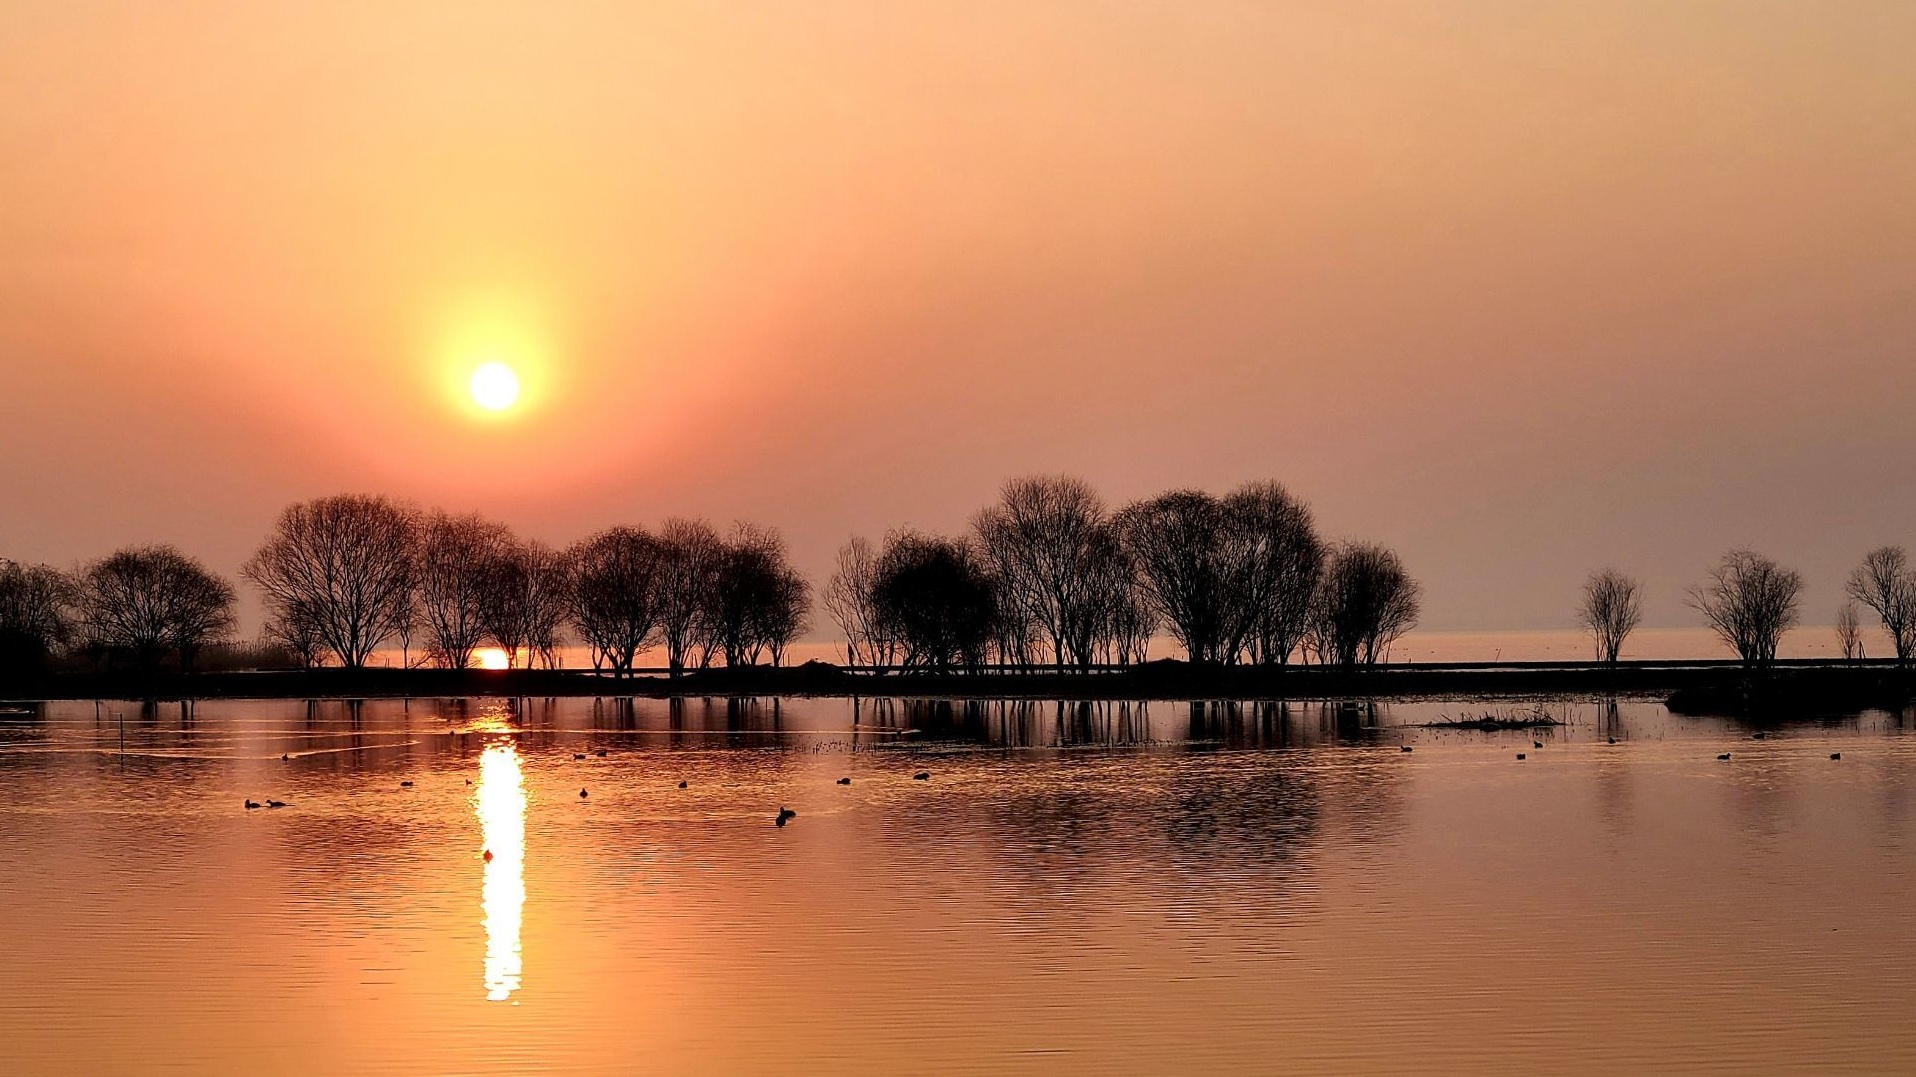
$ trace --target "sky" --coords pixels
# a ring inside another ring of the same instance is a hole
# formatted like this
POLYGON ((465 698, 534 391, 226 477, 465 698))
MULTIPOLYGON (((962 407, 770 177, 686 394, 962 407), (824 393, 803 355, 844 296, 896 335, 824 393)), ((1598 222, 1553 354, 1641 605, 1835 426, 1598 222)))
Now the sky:
POLYGON ((1584 575, 1613 564, 1646 581, 1649 624, 1694 624, 1682 594, 1727 547, 1749 544, 1806 574, 1805 620, 1829 622, 1846 572, 1872 546, 1916 540, 1916 7, 1905 0, 1809 2, 864 3, 127 3, 0 1, 0 556, 69 565, 135 542, 171 542, 234 574, 289 501, 360 490, 495 516, 546 542, 680 514, 775 525, 819 581, 845 538, 904 525, 955 532, 1013 475, 1071 472, 1119 503, 1165 490, 1277 479, 1312 505, 1324 533, 1392 545, 1425 587, 1425 627, 1462 632, 1569 627, 1584 575), (473 408, 463 380, 484 360, 515 367, 524 395, 498 416, 473 408))

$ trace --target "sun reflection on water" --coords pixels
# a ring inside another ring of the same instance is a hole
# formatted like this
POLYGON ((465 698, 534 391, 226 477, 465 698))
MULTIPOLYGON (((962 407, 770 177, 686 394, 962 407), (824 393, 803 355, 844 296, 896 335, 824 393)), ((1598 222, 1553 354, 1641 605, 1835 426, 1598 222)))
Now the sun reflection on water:
POLYGON ((525 901, 524 860, 526 799, 520 756, 513 738, 502 737, 487 744, 480 758, 480 774, 475 793, 475 812, 481 825, 484 848, 482 895, 483 921, 486 937, 484 980, 489 1001, 506 1001, 522 986, 521 921, 525 901))

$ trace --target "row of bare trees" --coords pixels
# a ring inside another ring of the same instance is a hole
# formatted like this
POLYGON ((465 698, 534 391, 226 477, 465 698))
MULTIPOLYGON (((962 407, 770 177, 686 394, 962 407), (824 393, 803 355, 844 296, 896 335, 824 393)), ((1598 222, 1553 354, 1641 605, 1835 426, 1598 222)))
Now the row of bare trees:
MULTIPOLYGON (((1782 636, 1799 622, 1803 576, 1754 551, 1738 548, 1727 553, 1700 584, 1690 590, 1689 601, 1723 642, 1748 666, 1767 666, 1775 661, 1782 636)), ((1907 666, 1916 654, 1916 571, 1903 547, 1888 546, 1871 551, 1847 579, 1848 602, 1837 611, 1835 627, 1839 647, 1846 661, 1865 657, 1860 606, 1871 610, 1890 639, 1898 664, 1907 666)), ((1626 638, 1641 622, 1641 587, 1637 581, 1612 568, 1594 573, 1585 584, 1579 610, 1579 623, 1592 633, 1599 659, 1615 665, 1626 638)))
POLYGON ((1276 483, 1252 483, 1221 498, 1201 491, 1177 490, 1112 511, 1090 485, 1071 477, 1037 477, 1010 481, 997 502, 976 515, 970 535, 951 537, 894 531, 879 548, 858 537, 842 548, 822 601, 847 641, 847 659, 854 665, 944 669, 988 664, 1077 668, 1145 661, 1152 637, 1163 628, 1196 663, 1282 665, 1296 657, 1347 666, 1375 663, 1418 618, 1419 589, 1393 552, 1355 542, 1331 546, 1318 536, 1309 509, 1276 483))
POLYGON ((15 674, 40 670, 56 651, 67 647, 103 666, 122 663, 151 671, 170 659, 188 671, 204 648, 229 636, 234 626, 235 593, 232 585, 173 547, 155 545, 124 549, 67 573, 45 566, 0 561, 0 671, 15 674))
POLYGON ((629 674, 639 653, 663 644, 674 675, 691 665, 779 663, 788 644, 805 630, 810 594, 777 533, 744 523, 724 537, 702 521, 670 520, 655 534, 638 527, 613 527, 560 551, 517 537, 505 525, 479 516, 426 512, 385 498, 349 494, 292 505, 281 514, 271 535, 241 572, 265 597, 270 635, 311 665, 330 660, 349 668, 364 667, 377 649, 396 643, 409 665, 415 636, 423 640, 424 659, 453 669, 468 666, 481 645, 496 645, 515 664, 554 666, 567 627, 589 648, 594 666, 629 674))

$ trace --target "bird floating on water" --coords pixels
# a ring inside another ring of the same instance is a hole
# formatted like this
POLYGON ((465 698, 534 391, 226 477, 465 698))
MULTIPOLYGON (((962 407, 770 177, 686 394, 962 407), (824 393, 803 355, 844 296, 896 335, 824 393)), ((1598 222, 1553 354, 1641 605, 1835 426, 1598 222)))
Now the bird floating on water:
POLYGON ((837 784, 843 786, 848 786, 853 783, 851 777, 842 777, 837 780, 837 784))
POLYGON ((1717 756, 1718 761, 1727 761, 1731 759, 1730 753, 1722 753, 1717 756))
POLYGON ((1616 737, 1612 736, 1607 738, 1607 743, 1613 745, 1617 743, 1616 737))
POLYGON ((782 828, 787 824, 789 820, 796 817, 797 813, 789 808, 781 807, 775 821, 775 825, 782 828))
POLYGON ((928 781, 932 775, 927 771, 921 771, 913 774, 913 780, 924 781, 928 781))
POLYGON ((1541 741, 1533 740, 1533 749, 1540 749, 1544 746, 1541 741))
POLYGON ((585 754, 581 753, 575 753, 572 758, 576 761, 584 760, 586 758, 585 754))
POLYGON ((290 757, 289 754, 283 753, 281 757, 281 761, 289 761, 290 757))
POLYGON ((1400 753, 1409 753, 1413 751, 1412 745, 1400 745, 1400 753))
POLYGON ((245 799, 244 804, 245 808, 249 810, 261 808, 261 804, 250 799, 245 799))
POLYGON ((584 799, 588 797, 588 792, 586 788, 582 788, 579 792, 579 798, 584 799))
POLYGON ((1841 758, 1841 753, 1839 752, 1837 753, 1833 753, 1828 757, 1833 761, 1839 761, 1841 758))
POLYGON ((287 806, 286 802, 272 799, 269 798, 266 804, 266 808, 273 809, 282 808, 287 806))
POLYGON ((1524 760, 1527 758, 1526 754, 1521 752, 1516 754, 1516 759, 1520 761, 1524 760))
POLYGON ((1756 740, 1762 740, 1766 739, 1766 734, 1760 731, 1752 734, 1751 739, 1756 740))
POLYGON ((403 788, 413 788, 414 782, 410 780, 404 780, 399 784, 403 788))
POLYGON ((688 788, 688 782, 683 780, 678 783, 678 789, 684 789, 688 788))
POLYGON ((607 750, 603 749, 598 749, 595 754, 599 758, 605 758, 608 754, 607 750))

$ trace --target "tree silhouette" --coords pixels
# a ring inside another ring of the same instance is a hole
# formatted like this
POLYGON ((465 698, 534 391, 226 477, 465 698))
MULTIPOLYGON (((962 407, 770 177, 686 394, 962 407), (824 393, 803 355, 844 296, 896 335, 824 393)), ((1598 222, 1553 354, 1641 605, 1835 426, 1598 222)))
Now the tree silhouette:
MULTIPOLYGON (((1106 566, 1119 554, 1104 504, 1088 484, 1075 478, 1059 476, 1018 479, 1005 484, 998 504, 979 512, 973 524, 979 543, 999 582, 1001 615, 1007 625, 1033 624, 1044 634, 1054 663, 1087 666, 1096 661, 1096 649, 1108 612, 1106 566)), ((1008 633, 1010 645, 1022 650, 1019 632, 1008 633)))
POLYGON ((1751 550, 1737 549, 1726 554, 1704 582, 1690 591, 1691 605, 1698 610, 1721 639, 1736 652, 1747 667, 1760 668, 1774 663, 1780 636, 1797 622, 1799 596, 1803 586, 1802 576, 1751 550))
POLYGON ((513 548, 515 541, 506 526, 475 515, 454 516, 435 511, 418 525, 415 555, 418 600, 434 657, 446 668, 463 669, 470 665, 473 653, 488 634, 488 601, 497 596, 489 587, 496 562, 513 548))
POLYGON ((342 495, 296 504, 283 511, 267 541, 242 570, 242 575, 261 590, 270 616, 283 625, 299 625, 315 634, 346 668, 361 669, 375 649, 411 618, 415 581, 413 553, 417 529, 416 512, 380 496, 342 495))
POLYGON ((576 631, 591 650, 595 666, 608 665, 620 676, 630 675, 637 654, 650 643, 658 626, 664 555, 659 540, 639 528, 617 527, 601 532, 569 548, 564 555, 568 578, 569 609, 576 631))
POLYGON ((707 522, 674 518, 666 521, 659 536, 660 572, 658 583, 658 628, 667 649, 670 674, 675 677, 683 673, 689 653, 698 641, 702 620, 710 608, 712 588, 725 544, 707 522))
POLYGON ((1253 662, 1283 665, 1298 647, 1308 629, 1310 609, 1324 565, 1326 547, 1317 534, 1310 511, 1276 482, 1249 484, 1228 496, 1224 503, 1227 525, 1240 533, 1235 546, 1247 562, 1231 575, 1239 580, 1238 611, 1225 647, 1248 649, 1253 662))
POLYGON ((1346 543, 1332 550, 1318 586, 1311 613, 1314 646, 1323 661, 1349 668, 1359 664, 1374 665, 1383 652, 1414 625, 1419 614, 1420 587, 1408 575, 1396 553, 1372 544, 1346 543))
POLYGON ((567 613, 567 581, 564 563, 560 555, 538 542, 508 541, 495 550, 481 567, 482 597, 480 621, 487 636, 507 654, 509 665, 516 665, 523 649, 527 668, 542 658, 549 668, 554 664, 559 628, 567 613))
POLYGON ((1231 526, 1223 503, 1202 491, 1178 490, 1126 507, 1117 518, 1118 531, 1155 608, 1193 662, 1226 662, 1234 657, 1233 639, 1241 623, 1239 602, 1247 558, 1238 546, 1243 536, 1231 526))
POLYGON ((1599 659, 1614 667, 1618 660, 1624 642, 1640 623, 1641 615, 1638 582, 1615 569, 1605 569, 1592 574, 1585 583, 1579 610, 1579 623, 1593 634, 1599 659))
POLYGON ((53 652, 71 639, 75 588, 72 580, 50 567, 0 560, 0 677, 42 672, 53 652))
POLYGON ((1851 598, 1874 611, 1890 636, 1899 665, 1907 665, 1916 649, 1916 572, 1910 568, 1906 552, 1900 547, 1886 546, 1870 552, 1859 567, 1853 571, 1847 582, 1847 592, 1851 598))
POLYGON ((1839 608, 1835 622, 1835 629, 1841 653, 1845 661, 1854 662, 1866 658, 1862 635, 1861 620, 1856 603, 1852 600, 1839 608))
POLYGON ((848 665, 890 666, 895 656, 895 644, 878 614, 874 597, 878 558, 869 541, 855 536, 837 553, 836 568, 821 596, 823 604, 846 640, 848 665))
POLYGON ((144 546, 122 550, 86 566, 80 574, 78 591, 81 631, 88 645, 105 653, 126 655, 143 670, 155 669, 167 653, 177 654, 182 670, 191 672, 195 656, 207 644, 223 637, 234 628, 235 588, 194 560, 169 546, 144 546))
POLYGON ((878 558, 873 587, 874 608, 888 635, 901 641, 904 665, 945 671, 957 666, 975 668, 982 664, 996 628, 998 613, 996 586, 982 558, 969 542, 902 531, 889 536, 883 554, 878 558))

